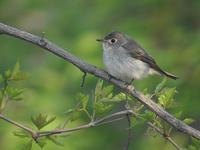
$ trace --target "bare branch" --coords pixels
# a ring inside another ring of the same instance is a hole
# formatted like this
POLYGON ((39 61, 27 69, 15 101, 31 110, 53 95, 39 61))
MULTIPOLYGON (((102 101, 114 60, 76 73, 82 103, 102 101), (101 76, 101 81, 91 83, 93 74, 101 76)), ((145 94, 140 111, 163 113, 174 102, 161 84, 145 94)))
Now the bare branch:
MULTIPOLYGON (((8 118, 0 114, 0 119, 4 120, 5 121, 30 133, 31 134, 33 139, 37 142, 38 138, 45 137, 43 136, 48 136, 58 134, 63 134, 69 132, 79 131, 80 130, 98 126, 100 125, 112 123, 112 122, 122 120, 120 119, 124 119, 124 116, 127 116, 128 122, 128 142, 125 147, 125 150, 128 150, 130 143, 131 135, 131 131, 130 124, 131 126, 130 117, 133 116, 138 117, 138 114, 137 114, 131 110, 126 110, 118 112, 117 112, 91 122, 87 124, 72 128, 67 128, 54 130, 48 131, 34 131, 34 130, 23 125, 8 118)), ((174 146, 177 150, 181 150, 180 146, 169 136, 166 135, 161 129, 150 122, 149 122, 146 124, 153 128, 159 133, 174 146)))
POLYGON ((135 117, 135 113, 131 110, 126 110, 118 112, 117 112, 101 118, 84 125, 79 126, 74 128, 71 128, 59 129, 51 131, 38 132, 38 137, 46 136, 51 135, 58 134, 62 134, 67 132, 71 132, 83 129, 94 127, 104 124, 114 122, 112 121, 117 121, 123 119, 119 116, 130 115, 134 115, 135 117), (116 118, 117 116, 117 120, 116 118), (119 117, 121 118, 118 118, 119 117))
POLYGON ((60 47, 56 45, 44 38, 42 38, 43 40, 42 41, 44 42, 41 42, 41 37, 40 37, 7 25, 0 23, 0 33, 6 34, 31 43, 51 52, 56 55, 62 58, 71 63, 81 70, 94 75, 97 77, 102 79, 108 81, 121 89, 126 93, 130 94, 131 96, 135 98, 142 103, 149 109, 155 113, 161 118, 170 124, 178 130, 191 136, 195 138, 200 139, 200 131, 193 128, 187 125, 181 121, 177 119, 166 111, 164 109, 149 98, 145 97, 144 94, 138 91, 131 85, 128 86, 123 82, 114 78, 110 78, 110 75, 106 72, 105 71, 98 68, 97 67, 87 63, 74 56, 60 47))
POLYGON ((182 150, 182 149, 169 135, 165 135, 167 134, 163 131, 161 129, 150 122, 148 122, 147 125, 148 125, 154 129, 159 133, 167 140, 178 150, 182 150))
POLYGON ((131 139, 131 122, 129 114, 125 115, 127 116, 128 126, 128 133, 127 144, 125 146, 124 150, 128 150, 129 148, 130 143, 131 139))
POLYGON ((34 133, 35 132, 31 129, 21 124, 10 119, 6 117, 1 114, 0 115, 0 119, 1 119, 11 124, 13 124, 13 125, 18 127, 28 132, 33 135, 34 133))

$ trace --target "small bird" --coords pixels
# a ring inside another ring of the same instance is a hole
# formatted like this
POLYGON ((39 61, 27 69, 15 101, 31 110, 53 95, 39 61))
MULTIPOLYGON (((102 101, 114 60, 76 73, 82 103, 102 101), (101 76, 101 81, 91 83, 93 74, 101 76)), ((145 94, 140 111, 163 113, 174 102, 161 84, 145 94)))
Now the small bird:
POLYGON ((130 83, 134 80, 138 80, 148 76, 149 75, 155 74, 159 75, 166 76, 174 80, 178 78, 178 77, 172 74, 162 70, 157 64, 155 60, 134 40, 125 34, 121 32, 111 32, 102 39, 97 39, 98 42, 102 42, 103 48, 103 61, 105 65, 107 72, 112 76, 125 82, 130 83))

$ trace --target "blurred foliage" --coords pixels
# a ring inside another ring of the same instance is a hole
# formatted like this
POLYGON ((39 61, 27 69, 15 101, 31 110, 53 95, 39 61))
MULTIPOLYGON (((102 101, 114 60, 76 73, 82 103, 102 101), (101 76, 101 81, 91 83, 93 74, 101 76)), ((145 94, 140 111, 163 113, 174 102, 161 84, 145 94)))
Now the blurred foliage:
MULTIPOLYGON (((164 95, 171 100, 175 98, 170 93, 177 91, 175 102, 176 108, 176 115, 187 116, 196 120, 192 125, 199 129, 200 118, 199 111, 200 60, 199 49, 200 45, 199 41, 200 37, 200 0, 170 0, 166 1, 158 0, 140 0, 128 1, 112 0, 106 1, 104 0, 88 1, 76 0, 72 1, 66 0, 55 1, 23 0, 0 0, 0 18, 2 22, 12 25, 40 36, 44 30, 46 38, 47 38, 85 61, 103 68, 102 59, 102 49, 100 45, 94 41, 97 38, 102 37, 109 32, 116 30, 124 32, 135 38, 157 61, 161 67, 170 72, 177 74, 181 78, 176 81, 168 80, 165 84, 168 88, 161 92, 170 92, 164 95), (173 90, 171 87, 177 87, 173 90)), ((30 122, 30 116, 37 116, 39 113, 57 117, 55 121, 48 125, 45 129, 51 129, 56 127, 56 125, 66 119, 66 110, 77 104, 78 99, 75 93, 89 93, 95 86, 97 80, 94 76, 87 75, 84 87, 80 87, 82 73, 72 65, 41 49, 35 46, 7 36, 0 35, 0 72, 5 74, 0 76, 0 82, 7 73, 8 78, 12 76, 13 70, 7 71, 19 59, 22 69, 29 73, 29 78, 25 81, 15 84, 16 81, 8 82, 15 85, 6 93, 11 99, 12 95, 17 100, 21 99, 21 93, 25 99, 16 103, 10 103, 3 112, 8 116, 25 123, 30 122), (21 87, 27 87, 25 91, 21 87)), ((73 134, 70 138, 64 139, 65 147, 57 147, 51 142, 42 149, 54 150, 52 149, 87 149, 122 149, 126 136, 126 122, 119 122, 117 125, 113 124, 73 134)), ((161 138, 155 137, 144 136, 145 126, 134 128, 134 137, 131 143, 131 149, 143 150, 150 149, 158 149, 162 146, 163 150, 175 149, 161 138)), ((27 147, 35 150, 39 147, 30 141, 23 141, 9 134, 14 128, 0 120, 0 141, 1 149, 22 149, 22 143, 27 142, 27 147)), ((146 93, 151 93, 163 78, 156 76, 152 76, 140 81, 133 82, 137 88, 141 90, 145 89, 146 93)), ((180 145, 187 145, 190 140, 181 134, 177 133, 174 136, 180 145)), ((81 120, 73 123, 75 125, 89 119, 83 115, 81 120)), ((163 104, 170 104, 161 97, 157 101, 163 104)), ((0 87, 6 83, 2 81, 0 87)), ((173 108, 166 108, 173 112, 173 108)), ((87 98, 83 101, 85 106, 87 98)), ((150 118, 153 115, 147 113, 150 118)), ((92 100, 88 100, 89 105, 92 100)))

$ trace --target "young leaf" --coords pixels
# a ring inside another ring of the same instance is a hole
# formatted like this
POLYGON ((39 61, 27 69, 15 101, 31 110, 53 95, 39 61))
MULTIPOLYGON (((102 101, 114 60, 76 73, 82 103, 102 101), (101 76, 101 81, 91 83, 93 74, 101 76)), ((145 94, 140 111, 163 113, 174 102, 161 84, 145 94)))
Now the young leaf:
POLYGON ((50 117, 49 120, 47 115, 45 115, 39 114, 38 116, 34 118, 35 117, 31 117, 31 120, 32 122, 38 129, 39 130, 44 127, 51 123, 52 122, 57 118, 55 117, 50 117))
POLYGON ((27 142, 27 143, 23 145, 22 150, 31 150, 32 148, 32 144, 33 140, 31 138, 31 140, 27 142))
POLYGON ((88 95, 80 94, 82 93, 78 94, 78 98, 81 102, 83 109, 86 109, 88 104, 89 98, 89 96, 88 95))
POLYGON ((64 146, 64 144, 57 139, 57 136, 49 136, 46 138, 55 144, 59 146, 64 146))
POLYGON ((158 99, 159 103, 160 104, 162 105, 160 106, 165 106, 167 102, 166 97, 163 93, 162 95, 160 95, 158 99))
POLYGON ((11 75, 11 70, 9 69, 5 71, 5 76, 7 80, 10 79, 11 75))
POLYGON ((95 96, 97 97, 101 96, 103 84, 103 81, 102 80, 98 80, 95 90, 95 96))
POLYGON ((20 66, 19 62, 16 62, 16 63, 13 68, 12 75, 11 74, 12 78, 16 75, 16 74, 20 72, 20 66))
POLYGON ((163 90, 162 91, 161 93, 158 97, 159 105, 160 103, 163 107, 167 108, 171 107, 174 101, 173 97, 174 97, 175 92, 176 94, 176 88, 167 88, 163 90))
POLYGON ((63 113, 68 114, 69 114, 75 111, 76 110, 71 108, 69 109, 63 113))
POLYGON ((141 117, 144 118, 145 121, 149 121, 153 119, 155 115, 152 111, 145 111, 142 115, 141 113, 141 117))
POLYGON ((7 89, 7 93, 9 97, 10 100, 14 100, 19 101, 17 100, 22 100, 22 97, 21 96, 24 91, 24 89, 19 89, 11 87, 8 87, 7 89))
POLYGON ((117 101, 121 101, 126 100, 126 94, 122 93, 120 93, 116 95, 113 97, 113 100, 117 101))
POLYGON ((13 133, 14 135, 19 137, 22 138, 26 138, 31 137, 30 133, 27 132, 23 130, 18 130, 20 131, 14 131, 13 133))
POLYGON ((179 111, 173 115, 177 118, 180 118, 181 117, 183 112, 182 111, 179 111))
POLYGON ((187 124, 188 124, 188 125, 193 123, 195 120, 191 118, 186 118, 182 121, 187 124))
POLYGON ((192 138, 192 142, 195 147, 199 150, 200 146, 200 141, 198 139, 192 138))
POLYGON ((46 141, 48 139, 44 138, 40 138, 39 141, 38 139, 36 143, 41 147, 39 148, 42 148, 47 144, 46 141))
POLYGON ((28 78, 28 74, 23 72, 18 72, 18 73, 14 75, 12 79, 13 81, 17 81, 26 80, 28 78))
POLYGON ((109 85, 105 87, 104 87, 102 91, 102 96, 105 97, 109 96, 112 92, 114 87, 112 86, 114 85, 109 85))
POLYGON ((159 92, 164 86, 167 80, 167 78, 163 78, 163 79, 156 87, 154 91, 155 94, 159 92))
POLYGON ((97 114, 101 114, 106 113, 112 110, 112 109, 114 105, 112 104, 105 104, 101 102, 98 102, 94 104, 94 110, 97 114))

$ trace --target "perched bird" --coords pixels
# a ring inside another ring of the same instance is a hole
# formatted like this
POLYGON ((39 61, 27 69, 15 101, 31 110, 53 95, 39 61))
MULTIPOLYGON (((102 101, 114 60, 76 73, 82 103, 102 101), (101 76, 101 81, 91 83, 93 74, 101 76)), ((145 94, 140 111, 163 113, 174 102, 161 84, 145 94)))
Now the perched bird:
POLYGON ((131 81, 141 79, 148 76, 148 75, 155 74, 159 75, 166 76, 172 79, 177 79, 178 77, 172 74, 162 70, 151 56, 135 41, 125 34, 120 32, 111 32, 102 39, 97 39, 98 42, 102 42, 103 48, 103 61, 105 65, 106 69, 108 73, 116 78, 117 78, 128 83, 131 83, 131 81))

